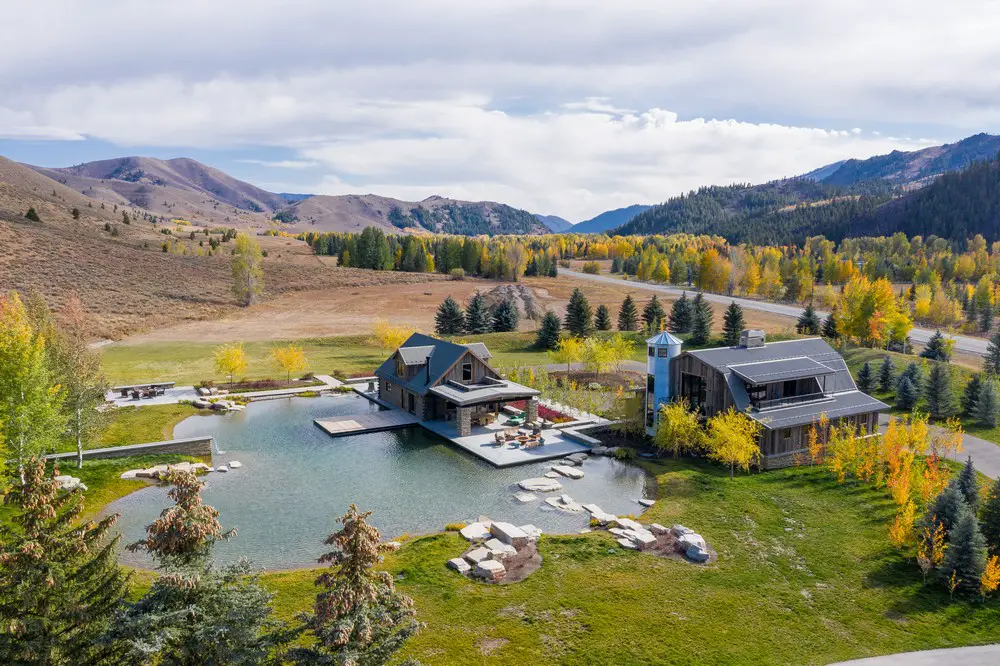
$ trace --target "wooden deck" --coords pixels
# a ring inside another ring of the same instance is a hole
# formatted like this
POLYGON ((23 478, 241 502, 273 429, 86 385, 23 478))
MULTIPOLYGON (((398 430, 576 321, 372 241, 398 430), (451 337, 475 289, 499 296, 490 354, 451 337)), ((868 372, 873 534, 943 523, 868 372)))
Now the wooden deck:
POLYGON ((313 420, 316 425, 332 436, 344 436, 402 428, 419 424, 419 419, 415 416, 399 409, 393 409, 367 413, 345 415, 313 420))

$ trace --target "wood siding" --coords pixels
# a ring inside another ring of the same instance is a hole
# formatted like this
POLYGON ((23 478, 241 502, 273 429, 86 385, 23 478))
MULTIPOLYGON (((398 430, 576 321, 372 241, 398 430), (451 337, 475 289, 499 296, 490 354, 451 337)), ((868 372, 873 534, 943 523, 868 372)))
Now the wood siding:
POLYGON ((469 381, 463 380, 463 363, 472 362, 472 378, 471 383, 479 383, 485 377, 499 378, 498 374, 477 356, 472 351, 466 351, 445 375, 435 385, 446 384, 449 380, 461 383, 470 383, 469 381))

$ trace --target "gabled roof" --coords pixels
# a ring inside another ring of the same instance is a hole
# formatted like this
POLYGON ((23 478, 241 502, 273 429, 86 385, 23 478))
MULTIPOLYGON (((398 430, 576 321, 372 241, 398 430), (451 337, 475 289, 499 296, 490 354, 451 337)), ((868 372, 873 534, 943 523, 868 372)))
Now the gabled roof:
POLYGON ((462 345, 470 350, 478 357, 484 361, 489 360, 492 356, 485 344, 481 342, 474 342, 470 343, 463 343, 462 345))
POLYGON ((481 342, 468 346, 442 340, 418 333, 414 333, 405 341, 401 347, 376 370, 375 375, 398 384, 422 396, 447 373, 464 354, 471 352, 485 361, 489 356, 489 352, 481 342), (427 370, 418 372, 413 378, 406 380, 396 374, 395 358, 397 353, 406 365, 420 365, 426 362, 427 370))

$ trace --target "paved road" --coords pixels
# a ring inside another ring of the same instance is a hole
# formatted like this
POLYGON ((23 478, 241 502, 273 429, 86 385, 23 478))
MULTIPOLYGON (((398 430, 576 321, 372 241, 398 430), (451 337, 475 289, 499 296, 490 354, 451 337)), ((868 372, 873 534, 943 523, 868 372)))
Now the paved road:
MULTIPOLYGON (((709 301, 724 304, 734 301, 745 309, 751 309, 794 318, 798 318, 802 311, 802 307, 708 293, 704 293, 704 298, 709 301)), ((697 293, 697 290, 692 288, 686 289, 663 285, 657 285, 631 280, 626 281, 606 275, 587 274, 566 269, 560 268, 559 273, 581 279, 620 285, 624 284, 637 289, 643 289, 678 296, 684 292, 697 293)), ((946 337, 956 340, 954 349, 979 355, 985 354, 987 347, 987 341, 983 339, 945 333, 946 337)), ((913 328, 909 336, 914 342, 927 343, 935 331, 930 329, 913 328)), ((829 312, 817 310, 817 314, 823 319, 829 312)))
POLYGON ((968 647, 930 650, 889 655, 855 660, 831 665, 831 666, 937 666, 944 664, 952 664, 964 666, 994 666, 1000 662, 1000 644, 968 647))

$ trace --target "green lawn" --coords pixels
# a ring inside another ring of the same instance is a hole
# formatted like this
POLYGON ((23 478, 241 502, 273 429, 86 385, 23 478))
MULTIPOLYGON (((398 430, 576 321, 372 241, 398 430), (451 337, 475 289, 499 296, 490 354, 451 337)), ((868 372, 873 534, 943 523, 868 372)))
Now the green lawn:
MULTIPOLYGON (((881 494, 861 486, 837 486, 825 470, 802 468, 739 477, 730 483, 723 469, 696 462, 681 461, 649 466, 657 474, 660 500, 642 520, 668 525, 679 521, 700 531, 720 554, 717 564, 702 567, 623 550, 606 533, 542 538, 543 568, 522 583, 502 587, 474 583, 446 569, 444 562, 462 552, 465 542, 453 532, 429 536, 408 543, 387 563, 401 590, 415 598, 418 616, 428 627, 407 645, 407 654, 426 664, 511 663, 630 663, 816 664, 868 655, 996 641, 1000 602, 950 602, 943 588, 923 584, 916 563, 903 557, 888 543, 887 528, 894 506, 881 494), (494 645, 491 660, 484 654, 494 645)), ((276 592, 276 611, 284 619, 309 608, 316 593, 313 570, 267 574, 264 581, 276 592)))
MULTIPOLYGON (((112 410, 104 431, 99 437, 84 444, 85 449, 123 446, 172 439, 174 427, 183 420, 200 412, 190 405, 173 405, 155 405, 122 407, 112 410)), ((75 441, 64 440, 58 445, 57 452, 76 451, 75 441)))

